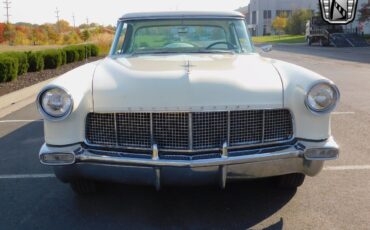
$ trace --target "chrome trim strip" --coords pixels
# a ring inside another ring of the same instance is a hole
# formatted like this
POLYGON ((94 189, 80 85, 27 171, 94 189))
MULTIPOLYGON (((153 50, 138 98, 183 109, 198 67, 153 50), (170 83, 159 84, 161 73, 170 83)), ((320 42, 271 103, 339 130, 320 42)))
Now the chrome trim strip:
POLYGON ((153 113, 150 113, 150 130, 151 144, 153 145, 155 141, 154 138, 154 134, 153 119, 153 113))
POLYGON ((116 115, 118 114, 114 113, 114 122, 115 134, 116 142, 116 146, 119 146, 118 137, 117 121, 117 119, 116 115))
POLYGON ((124 18, 124 17, 119 19, 119 22, 124 22, 129 21, 140 20, 144 21, 145 20, 185 20, 204 20, 209 19, 213 20, 222 19, 243 19, 245 18, 241 15, 209 15, 184 15, 180 16, 174 15, 166 15, 162 16, 143 16, 124 18))
POLYGON ((159 160, 159 156, 158 147, 156 144, 153 144, 152 151, 152 160, 159 160))
POLYGON ((189 127, 189 150, 192 151, 193 149, 193 122, 192 113, 188 113, 189 125, 188 123, 189 127))
POLYGON ((131 158, 118 157, 106 156, 97 155, 85 150, 82 154, 76 155, 76 163, 83 162, 97 163, 108 164, 118 164, 139 166, 158 167, 162 166, 181 167, 190 167, 195 168, 200 167, 219 166, 239 164, 255 162, 259 162, 279 159, 298 158, 296 157, 303 158, 304 151, 297 150, 292 148, 292 149, 276 153, 264 153, 249 155, 238 156, 225 158, 215 158, 196 160, 166 160, 160 159, 155 161, 151 159, 131 158))
POLYGON ((160 168, 156 168, 154 169, 155 171, 155 187, 157 191, 160 191, 161 187, 161 173, 160 168))
MULTIPOLYGON (((247 145, 233 146, 228 146, 228 150, 235 150, 249 148, 253 148, 262 147, 273 145, 288 144, 294 141, 295 139, 293 135, 292 138, 288 140, 280 141, 265 143, 259 143, 247 145)), ((152 151, 152 149, 150 148, 146 148, 126 147, 121 147, 117 148, 114 146, 105 146, 89 144, 86 140, 84 143, 87 147, 98 148, 111 148, 112 152, 114 149, 121 150, 127 150, 148 151, 152 151)), ((221 152, 222 148, 211 148, 209 149, 193 150, 189 150, 169 149, 159 149, 160 152, 165 152, 184 153, 199 153, 213 151, 217 151, 221 152)))
POLYGON ((265 141, 265 116, 266 112, 267 111, 263 110, 262 125, 262 135, 261 140, 263 144, 265 141))
POLYGON ((231 127, 231 111, 226 112, 228 113, 227 118, 227 137, 226 144, 230 143, 231 127))
POLYGON ((223 158, 227 158, 228 156, 228 144, 226 141, 223 145, 222 150, 222 156, 223 158))
POLYGON ((225 189, 226 187, 227 179, 227 175, 228 167, 226 166, 220 166, 220 185, 221 189, 225 189))

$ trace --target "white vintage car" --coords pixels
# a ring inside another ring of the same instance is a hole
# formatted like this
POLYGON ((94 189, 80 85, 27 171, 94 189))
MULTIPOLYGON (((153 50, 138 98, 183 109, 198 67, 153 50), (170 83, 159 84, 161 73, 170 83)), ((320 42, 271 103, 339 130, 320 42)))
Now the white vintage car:
POLYGON ((38 96, 37 103, 45 123, 45 143, 40 150, 39 157, 42 164, 53 166, 57 178, 70 184, 77 193, 88 193, 96 190, 96 181, 105 181, 153 185, 158 189, 168 184, 194 185, 210 183, 219 184, 223 189, 230 180, 275 177, 277 184, 283 187, 295 188, 301 185, 306 175, 315 176, 322 170, 324 161, 336 159, 340 150, 330 133, 330 113, 335 109, 340 95, 337 87, 329 80, 311 71, 289 63, 262 57, 256 53, 248 34, 244 16, 234 12, 163 12, 159 13, 131 13, 120 17, 110 55, 103 60, 80 67, 59 77, 43 89, 38 96))

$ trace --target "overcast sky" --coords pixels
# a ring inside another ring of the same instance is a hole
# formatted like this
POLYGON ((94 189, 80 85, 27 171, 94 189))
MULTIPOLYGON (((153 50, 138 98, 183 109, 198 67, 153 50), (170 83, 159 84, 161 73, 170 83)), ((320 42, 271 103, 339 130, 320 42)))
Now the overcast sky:
MULTIPOLYGON (((12 23, 17 22, 43 23, 56 21, 56 7, 58 7, 60 12, 60 18, 69 21, 72 25, 72 15, 75 14, 76 24, 78 25, 86 22, 87 16, 90 22, 95 22, 106 25, 112 24, 116 24, 117 19, 123 14, 128 12, 149 11, 174 10, 233 10, 242 6, 246 6, 249 0, 118 0, 58 0, 10 0, 11 4, 10 14, 12 15, 10 20, 12 23)), ((1 0, 2 7, 0 9, 0 21, 5 21, 5 12, 3 0, 1 0)))

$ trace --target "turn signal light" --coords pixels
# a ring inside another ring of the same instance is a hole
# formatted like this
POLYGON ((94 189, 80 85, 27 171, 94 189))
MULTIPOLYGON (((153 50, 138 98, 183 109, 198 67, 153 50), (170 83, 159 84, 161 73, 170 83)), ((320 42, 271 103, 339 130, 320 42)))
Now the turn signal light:
POLYGON ((339 155, 339 150, 337 149, 323 148, 321 148, 316 149, 307 149, 304 154, 306 160, 332 160, 337 159, 339 155))
POLYGON ((75 163, 75 155, 72 153, 53 153, 49 154, 44 154, 40 156, 40 161, 42 164, 49 165, 69 165, 75 163))

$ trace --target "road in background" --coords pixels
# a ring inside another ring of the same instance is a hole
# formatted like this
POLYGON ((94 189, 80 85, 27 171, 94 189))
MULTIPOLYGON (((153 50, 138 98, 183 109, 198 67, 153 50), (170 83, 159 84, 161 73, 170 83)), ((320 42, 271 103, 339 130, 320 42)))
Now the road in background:
POLYGON ((262 55, 292 62, 306 67, 326 76, 336 82, 341 90, 342 98, 341 103, 332 119, 333 134, 341 147, 341 155, 339 160, 326 163, 326 168, 318 177, 307 178, 305 184, 295 192, 277 189, 272 186, 269 179, 233 184, 228 184, 226 191, 219 191, 216 187, 188 188, 165 188, 160 192, 155 192, 154 188, 107 184, 105 189, 96 195, 82 198, 76 196, 67 185, 61 183, 52 176, 52 169, 39 164, 37 156, 39 148, 43 142, 43 125, 34 105, 30 105, 0 120, 0 229, 141 229, 145 228, 164 229, 249 229, 368 229, 370 222, 370 148, 368 144, 370 125, 370 49, 343 49, 297 46, 276 46, 272 52, 262 55), (45 177, 37 178, 29 178, 36 175, 45 177))

